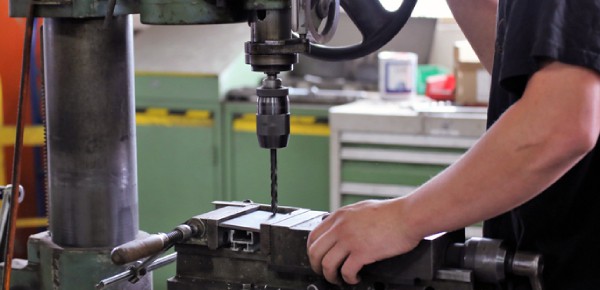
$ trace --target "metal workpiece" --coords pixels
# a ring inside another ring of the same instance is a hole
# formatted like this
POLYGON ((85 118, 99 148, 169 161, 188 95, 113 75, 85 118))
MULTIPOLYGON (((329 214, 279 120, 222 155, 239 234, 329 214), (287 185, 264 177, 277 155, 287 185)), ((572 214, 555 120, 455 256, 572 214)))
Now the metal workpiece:
POLYGON ((130 16, 118 16, 113 19, 108 27, 103 27, 104 19, 70 19, 46 18, 44 24, 44 42, 47 131, 48 136, 49 226, 53 242, 61 246, 79 248, 102 247, 109 248, 135 239, 138 232, 138 217, 134 90, 132 52, 132 24, 130 16))
MULTIPOLYGON (((250 201, 240 202, 232 202, 214 201, 216 209, 212 211, 195 216, 186 221, 186 224, 197 226, 202 229, 186 243, 206 246, 213 251, 226 246, 229 242, 225 238, 229 231, 227 227, 223 227, 223 225, 234 226, 239 229, 250 229, 258 232, 261 224, 261 222, 265 219, 272 223, 289 216, 295 216, 300 213, 308 211, 309 210, 285 206, 280 206, 275 216, 269 214, 271 210, 270 205, 257 204, 250 201)), ((312 211, 321 215, 325 215, 325 212, 312 211)))
POLYGON ((225 220, 234 218, 256 210, 260 208, 260 205, 249 203, 223 203, 217 202, 216 205, 217 209, 191 218, 185 224, 200 225, 203 229, 202 234, 199 235, 190 239, 189 243, 193 243, 206 246, 210 249, 216 250, 224 245, 225 241, 223 236, 228 234, 219 227, 219 224, 225 220))

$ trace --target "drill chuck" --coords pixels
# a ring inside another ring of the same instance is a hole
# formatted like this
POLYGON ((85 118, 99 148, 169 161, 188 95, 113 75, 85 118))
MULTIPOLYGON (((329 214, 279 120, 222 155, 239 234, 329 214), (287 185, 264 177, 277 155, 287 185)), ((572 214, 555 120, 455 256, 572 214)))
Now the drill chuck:
POLYGON ((257 136, 260 147, 268 149, 277 149, 287 147, 290 133, 290 110, 288 93, 288 89, 281 86, 281 80, 272 75, 270 75, 263 81, 263 85, 257 89, 258 100, 257 101, 257 136))

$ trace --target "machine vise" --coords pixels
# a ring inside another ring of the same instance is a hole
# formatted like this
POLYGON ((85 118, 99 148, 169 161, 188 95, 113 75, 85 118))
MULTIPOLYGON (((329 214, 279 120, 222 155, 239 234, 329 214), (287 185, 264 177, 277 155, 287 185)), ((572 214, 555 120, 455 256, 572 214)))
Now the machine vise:
MULTIPOLYGON (((516 276, 524 276, 529 278, 534 289, 541 289, 540 279, 543 263, 541 255, 510 251, 498 240, 479 238, 472 238, 466 241, 464 231, 437 234, 423 239, 416 248, 408 253, 365 266, 360 272, 361 283, 357 285, 332 285, 311 270, 306 248, 307 236, 329 213, 293 207, 279 207, 277 213, 273 216, 270 206, 248 202, 215 202, 216 209, 189 219, 184 225, 191 230, 173 230, 188 233, 180 235, 179 242, 162 244, 174 244, 177 255, 177 271, 175 276, 168 281, 168 290, 266 289, 313 290, 333 289, 376 290, 380 289, 395 290, 415 289, 466 290, 493 289, 494 285, 516 276)), ((127 262, 140 257, 133 256, 146 251, 148 243, 132 243, 116 248, 113 252, 113 261, 127 262)))

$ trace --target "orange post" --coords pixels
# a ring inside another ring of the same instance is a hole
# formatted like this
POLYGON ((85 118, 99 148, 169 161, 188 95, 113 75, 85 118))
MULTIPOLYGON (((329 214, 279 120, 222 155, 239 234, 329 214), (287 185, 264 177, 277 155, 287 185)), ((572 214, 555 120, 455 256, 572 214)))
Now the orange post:
MULTIPOLYGON (((24 18, 9 18, 9 0, 0 0, 0 77, 1 81, 0 116, 0 183, 5 184, 10 183, 9 178, 13 155, 13 144, 15 140, 15 125, 16 119, 22 56, 23 42, 26 22, 24 18)), ((37 175, 34 166, 34 148, 43 145, 43 126, 31 126, 31 106, 29 102, 25 104, 25 120, 28 125, 25 130, 24 140, 23 163, 21 183, 26 190, 26 197, 19 209, 19 219, 37 218, 39 214, 36 192, 37 175)), ((26 258, 26 243, 28 236, 39 231, 39 227, 44 227, 45 222, 36 222, 27 222, 27 228, 20 228, 17 235, 15 248, 17 257, 26 258), (32 227, 35 223, 38 227, 32 227)))

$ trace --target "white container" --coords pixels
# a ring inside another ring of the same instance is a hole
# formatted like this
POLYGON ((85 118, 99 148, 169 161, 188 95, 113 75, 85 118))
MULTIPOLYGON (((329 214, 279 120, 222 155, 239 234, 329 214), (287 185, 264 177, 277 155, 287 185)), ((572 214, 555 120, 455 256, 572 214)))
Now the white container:
POLYGON ((399 52, 383 51, 378 54, 379 64, 379 91, 382 99, 397 100, 404 100, 416 95, 417 85, 417 68, 418 58, 417 54, 409 52, 399 52))

